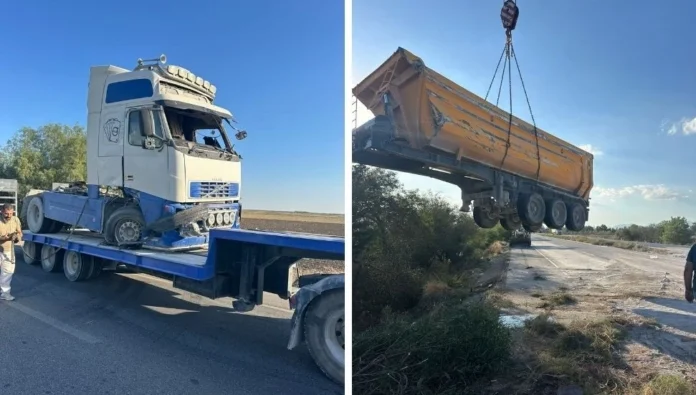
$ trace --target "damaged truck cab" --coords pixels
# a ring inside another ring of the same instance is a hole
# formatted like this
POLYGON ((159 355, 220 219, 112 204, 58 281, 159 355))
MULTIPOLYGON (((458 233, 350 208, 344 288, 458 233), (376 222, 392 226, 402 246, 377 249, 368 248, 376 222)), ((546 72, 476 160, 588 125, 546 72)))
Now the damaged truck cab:
MULTIPOLYGON (((229 111, 214 104, 216 86, 182 67, 165 64, 166 58, 163 54, 158 60, 140 61, 132 71, 112 65, 91 67, 87 103, 88 111, 87 134, 87 182, 52 191, 36 191, 24 201, 29 230, 36 233, 55 233, 67 226, 85 228, 102 234, 109 245, 143 245, 149 248, 171 250, 187 249, 207 245, 209 230, 215 228, 239 228, 241 213, 240 197, 241 185, 241 157, 232 144, 225 127, 232 129, 233 116, 229 111)), ((246 137, 246 131, 237 131, 236 138, 240 140, 246 137)))

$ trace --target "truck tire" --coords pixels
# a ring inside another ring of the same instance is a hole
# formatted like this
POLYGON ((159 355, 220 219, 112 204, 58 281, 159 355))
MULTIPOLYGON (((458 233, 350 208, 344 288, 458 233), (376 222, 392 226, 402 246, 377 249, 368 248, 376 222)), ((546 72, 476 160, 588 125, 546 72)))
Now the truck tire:
POLYGON ((54 221, 44 216, 44 209, 43 200, 38 195, 29 200, 27 208, 26 222, 29 229, 32 233, 50 233, 54 226, 54 221))
POLYGON ((53 273, 58 271, 62 268, 63 264, 63 256, 64 250, 52 246, 47 244, 44 244, 41 249, 41 265, 43 270, 48 273, 53 273))
POLYGON ((39 261, 37 251, 37 246, 35 242, 25 241, 22 247, 23 257, 24 262, 29 265, 36 265, 39 261))
POLYGON ((84 281, 89 276, 93 262, 93 258, 88 255, 82 254, 78 252, 69 250, 64 253, 63 268, 65 277, 72 282, 84 281))
POLYGON ((118 245, 127 245, 138 246, 142 244, 143 232, 145 226, 145 222, 142 214, 139 208, 132 206, 126 206, 115 210, 107 220, 105 225, 104 236, 107 243, 118 245))
POLYGON ((543 223, 545 217, 546 209, 545 201, 541 195, 537 193, 533 193, 529 194, 525 194, 521 195, 518 201, 518 214, 523 223, 531 226, 540 225, 543 223))
POLYGON ((519 217, 512 215, 507 215, 500 219, 500 223, 503 228, 507 230, 512 231, 519 229, 521 227, 522 223, 519 217))
POLYGON ((481 228, 485 229, 489 229, 494 227, 498 224, 499 220, 497 217, 493 218, 488 210, 485 210, 480 207, 476 206, 473 211, 473 217, 476 224, 481 228))
POLYGON ((343 385, 345 380, 344 373, 345 360, 344 319, 345 312, 344 303, 344 290, 332 291, 316 297, 308 307, 304 320, 304 328, 305 340, 310 353, 318 367, 331 379, 337 383, 343 385))
POLYGON ((566 222, 566 226, 568 230, 573 231, 580 231, 585 228, 586 218, 586 210, 584 206, 579 203, 575 202, 570 205, 568 214, 566 222))
POLYGON ((558 199, 550 199, 545 202, 546 208, 546 212, 544 222, 549 228, 554 229, 562 229, 565 224, 567 220, 567 208, 565 204, 562 200, 558 199))

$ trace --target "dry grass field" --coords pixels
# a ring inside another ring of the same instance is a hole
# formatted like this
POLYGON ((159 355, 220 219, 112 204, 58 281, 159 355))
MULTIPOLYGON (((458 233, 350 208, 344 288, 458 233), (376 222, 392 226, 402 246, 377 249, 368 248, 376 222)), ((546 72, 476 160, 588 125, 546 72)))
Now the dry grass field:
MULTIPOLYGON (((242 229, 254 229, 270 231, 286 231, 336 236, 344 236, 345 232, 344 225, 344 216, 339 214, 329 214, 298 212, 288 212, 257 210, 243 210, 242 219, 242 229)), ((304 259, 297 264, 301 275, 316 273, 344 273, 344 261, 339 261, 304 259)))

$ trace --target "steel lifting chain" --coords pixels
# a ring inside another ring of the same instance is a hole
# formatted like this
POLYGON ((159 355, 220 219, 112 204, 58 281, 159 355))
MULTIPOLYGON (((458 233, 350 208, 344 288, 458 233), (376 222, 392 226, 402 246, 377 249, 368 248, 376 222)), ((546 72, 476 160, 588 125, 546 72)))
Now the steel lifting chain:
POLYGON ((500 165, 501 170, 504 165, 510 148, 511 130, 513 117, 512 98, 512 60, 514 60, 515 64, 521 83, 533 125, 536 144, 537 157, 538 159, 536 177, 538 181, 539 178, 541 163, 538 131, 518 61, 516 56, 512 39, 512 32, 516 27, 519 16, 519 9, 515 0, 505 0, 500 15, 503 27, 505 29, 506 41, 498 62, 492 79, 490 83, 484 100, 487 100, 501 64, 504 59, 497 99, 495 105, 498 106, 502 90, 503 82, 505 78, 506 69, 508 69, 509 111, 508 126, 508 132, 505 151, 503 158, 500 165))

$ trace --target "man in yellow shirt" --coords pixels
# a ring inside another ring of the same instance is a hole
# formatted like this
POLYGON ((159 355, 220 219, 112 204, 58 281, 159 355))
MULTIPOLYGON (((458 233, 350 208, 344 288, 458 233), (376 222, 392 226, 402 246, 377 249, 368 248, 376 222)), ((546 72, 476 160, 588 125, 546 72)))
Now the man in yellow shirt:
POLYGON ((10 204, 3 204, 0 209, 0 255, 0 285, 0 300, 11 301, 15 299, 10 293, 11 285, 11 281, 15 268, 15 257, 14 244, 20 241, 22 238, 21 224, 19 219, 14 214, 14 207, 10 204))

